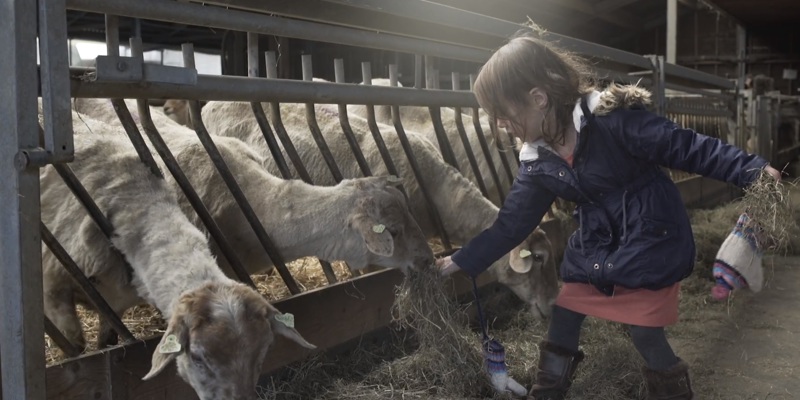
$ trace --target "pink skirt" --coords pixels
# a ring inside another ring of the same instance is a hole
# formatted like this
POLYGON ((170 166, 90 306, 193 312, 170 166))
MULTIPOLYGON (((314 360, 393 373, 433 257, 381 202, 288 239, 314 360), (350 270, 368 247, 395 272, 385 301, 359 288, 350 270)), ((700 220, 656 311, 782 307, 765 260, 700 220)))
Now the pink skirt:
POLYGON ((612 296, 606 296, 590 284, 576 283, 565 283, 562 287, 556 301, 556 305, 586 315, 621 323, 647 327, 663 327, 677 323, 680 287, 680 283, 658 290, 638 289, 629 289, 617 286, 612 296))

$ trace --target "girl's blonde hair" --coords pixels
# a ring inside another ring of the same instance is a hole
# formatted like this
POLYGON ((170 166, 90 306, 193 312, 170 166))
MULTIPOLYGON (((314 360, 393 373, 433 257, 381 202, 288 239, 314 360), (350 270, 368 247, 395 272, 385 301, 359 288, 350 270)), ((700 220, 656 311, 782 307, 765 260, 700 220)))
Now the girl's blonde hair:
POLYGON ((548 107, 545 113, 545 119, 555 118, 556 132, 542 132, 543 137, 548 144, 563 143, 565 132, 572 120, 572 112, 579 97, 594 90, 594 78, 588 65, 582 58, 558 48, 542 38, 542 30, 530 21, 528 25, 512 36, 507 43, 495 52, 481 69, 474 86, 474 92, 479 103, 493 120, 500 116, 512 119, 511 107, 518 107, 527 105, 529 91, 537 86, 548 95, 548 107))

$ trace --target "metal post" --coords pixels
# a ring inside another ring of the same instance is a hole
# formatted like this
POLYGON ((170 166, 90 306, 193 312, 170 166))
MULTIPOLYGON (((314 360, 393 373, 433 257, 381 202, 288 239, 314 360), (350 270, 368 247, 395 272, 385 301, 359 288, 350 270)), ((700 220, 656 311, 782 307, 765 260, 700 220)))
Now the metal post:
POLYGON ((736 97, 736 116, 737 128, 735 140, 735 144, 742 149, 746 148, 747 136, 747 127, 745 122, 744 107, 745 98, 744 94, 746 74, 746 29, 741 25, 737 25, 737 41, 738 75, 736 97))
POLYGON ((653 83, 655 102, 655 112, 659 115, 664 116, 666 112, 665 77, 665 73, 664 56, 650 56, 652 62, 653 72, 653 83))
POLYGON ((36 50, 37 2, 22 0, 3 0, 0 9, 0 35, 6 40, 0 51, 0 93, 4 94, 0 106, 0 117, 4 132, 0 137, 0 199, 3 209, 0 213, 0 313, 4 318, 0 328, 0 368, 2 375, 2 399, 44 400, 46 395, 45 386, 45 361, 43 344, 44 326, 40 237, 39 233, 40 207, 39 168, 27 166, 22 157, 20 151, 37 147, 39 143, 37 118, 33 110, 37 109, 36 88, 37 79, 36 50))

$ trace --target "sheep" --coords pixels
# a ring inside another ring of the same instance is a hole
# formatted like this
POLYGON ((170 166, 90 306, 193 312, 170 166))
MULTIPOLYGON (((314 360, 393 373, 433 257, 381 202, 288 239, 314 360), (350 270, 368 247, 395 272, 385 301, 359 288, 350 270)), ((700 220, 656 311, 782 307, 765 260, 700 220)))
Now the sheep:
MULTIPOLYGON (((89 118, 72 113, 76 159, 69 165, 116 229, 110 244, 51 166, 41 169, 41 217, 87 276, 91 277, 99 291, 117 313, 122 314, 126 309, 143 302, 152 304, 161 311, 168 323, 165 333, 152 357, 151 370, 141 379, 148 380, 159 374, 174 360, 177 365, 177 372, 197 393, 200 399, 255 399, 256 382, 266 354, 276 334, 284 336, 309 349, 315 349, 286 320, 284 316, 256 291, 225 276, 216 263, 203 233, 188 220, 179 207, 175 194, 166 181, 153 175, 142 163, 121 134, 110 134, 115 128, 89 118), (122 257, 134 270, 129 282, 122 257), (112 244, 123 256, 112 251, 112 244)), ((77 294, 78 288, 48 249, 43 249, 43 282, 45 313, 73 344, 83 347, 84 342, 74 302, 84 303, 87 299, 77 294)))
MULTIPOLYGON (((471 115, 462 115, 462 123, 488 194, 489 199, 496 205, 501 205, 498 187, 505 192, 510 185, 509 177, 502 163, 501 158, 505 158, 512 171, 516 164, 514 153, 511 149, 507 140, 502 141, 503 150, 498 149, 496 137, 492 133, 485 113, 481 113, 480 123, 483 135, 487 143, 494 167, 498 174, 498 180, 497 184, 490 173, 489 162, 480 146, 478 135, 471 115)), ((456 114, 454 109, 442 107, 440 111, 442 124, 454 155, 458 162, 459 169, 472 183, 477 184, 477 178, 470 164, 456 124, 456 114)), ((428 107, 408 106, 399 107, 401 121, 405 129, 422 134, 440 150, 430 113, 428 107)), ((393 126, 391 106, 375 106, 375 115, 377 122, 393 126)), ((348 105, 348 111, 362 118, 367 118, 366 106, 360 105, 348 105)), ((383 86, 390 86, 390 80, 383 78, 376 78, 371 81, 372 85, 383 86)), ((501 127, 497 135, 506 138, 505 132, 501 127)))
MULTIPOLYGON (((360 270, 370 265, 399 269, 405 272, 410 268, 423 267, 433 264, 433 255, 418 224, 410 214, 402 194, 387 177, 375 177, 347 179, 334 186, 314 186, 298 180, 283 180, 267 172, 264 159, 239 139, 228 137, 214 137, 215 144, 271 239, 287 262, 310 256, 329 261, 344 260, 352 270, 360 270)), ((151 112, 154 122, 176 158, 179 165, 250 274, 268 272, 273 265, 195 133, 157 112, 151 112)), ((76 99, 73 105, 76 110, 83 110, 105 121, 119 122, 109 103, 100 99, 76 99)), ((206 229, 185 197, 180 195, 179 202, 186 215, 201 231, 206 229)), ((222 257, 218 261, 229 276, 234 276, 229 263, 222 257)), ((220 254, 215 242, 211 249, 220 254)), ((171 175, 168 179, 179 190, 171 175)))
POLYGON ((163 106, 163 110, 164 114, 174 121, 189 128, 194 129, 190 116, 188 103, 186 100, 174 99, 167 99, 163 106))
MULTIPOLYGON (((424 176, 424 180, 450 239, 458 243, 464 243, 491 225, 497 217, 498 207, 481 195, 480 191, 455 169, 444 163, 437 149, 423 135, 407 130, 408 139, 424 176)), ((529 239, 493 265, 489 271, 503 284, 511 288, 524 301, 529 304, 535 316, 543 317, 549 315, 558 287, 555 262, 552 256, 552 246, 540 228, 529 239), (520 266, 510 260, 511 255, 519 255, 524 251, 534 255, 530 258, 521 257, 532 266, 520 266)), ((262 155, 267 170, 277 174, 277 169, 248 103, 211 101, 203 108, 202 118, 208 130, 215 135, 236 137, 256 149, 262 155)), ((309 133, 305 116, 305 106, 301 104, 281 104, 281 113, 285 128, 315 184, 332 186, 335 182, 324 161, 316 144, 309 133)), ((393 127, 379 123, 381 134, 396 165, 405 190, 408 196, 412 214, 429 238, 436 236, 436 231, 429 216, 426 203, 393 127)), ((330 105, 316 105, 315 110, 319 127, 344 177, 353 178, 361 175, 361 171, 354 161, 350 148, 342 134, 337 108, 330 105)), ((353 115, 349 122, 373 174, 379 175, 388 173, 386 167, 377 149, 365 119, 353 115)))

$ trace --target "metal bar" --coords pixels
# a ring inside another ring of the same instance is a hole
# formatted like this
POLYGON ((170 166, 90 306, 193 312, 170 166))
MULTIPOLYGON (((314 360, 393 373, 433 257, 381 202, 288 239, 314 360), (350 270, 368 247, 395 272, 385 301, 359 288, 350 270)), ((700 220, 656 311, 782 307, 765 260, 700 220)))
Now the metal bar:
MULTIPOLYGON (((283 258, 269 236, 236 180, 207 131, 201 118, 201 108, 198 101, 189 101, 190 114, 195 131, 199 139, 234 198, 254 232, 260 243, 278 271, 287 287, 292 294, 300 293, 299 287, 286 266, 283 258)), ((154 136, 158 134, 152 122, 146 100, 138 99, 138 104, 143 126, 151 125, 151 129, 154 136)), ((191 43, 182 45, 184 63, 185 67, 195 69, 194 55, 191 43)), ((247 280, 242 279, 254 288, 255 286, 245 271, 240 272, 247 276, 247 280)))
MULTIPOLYGON (((71 79, 72 96, 80 98, 98 98, 106 97, 163 99, 178 98, 193 100, 245 101, 300 103, 311 102, 325 104, 336 104, 340 103, 353 104, 410 105, 434 107, 476 107, 477 103, 473 94, 469 92, 454 92, 450 90, 427 90, 425 96, 419 96, 419 90, 414 88, 341 84, 330 82, 308 82, 296 80, 274 79, 252 79, 247 77, 199 75, 194 86, 175 85, 153 82, 130 83, 120 82, 88 82, 76 76, 71 79)), ((75 69, 82 72, 86 69, 75 69)))
MULTIPOLYGON (((313 103, 305 103, 307 125, 318 148, 335 181, 340 183, 343 177, 329 148, 320 130, 316 120, 314 105, 313 103)), ((307 82, 311 82, 313 78, 311 59, 311 54, 305 54, 301 56, 302 66, 302 72, 303 80, 307 82)))
MULTIPOLYGON (((489 120, 490 132, 495 139, 495 145, 500 156, 501 162, 509 180, 509 182, 513 182, 515 176, 508 161, 507 157, 504 155, 507 150, 500 135, 498 134, 496 124, 494 120, 489 120)), ((478 108, 473 108, 473 123, 477 133, 478 133, 479 137, 484 137, 484 133, 480 123, 480 117, 478 108)), ((474 88, 476 75, 470 74, 469 82, 471 92, 474 88)), ((518 155, 513 145, 513 140, 511 148, 514 149, 515 158, 518 160, 518 155)), ((499 197, 504 200, 504 194, 499 197)))
MULTIPOLYGON (((324 158, 336 182, 341 182, 343 177, 320 130, 317 122, 313 103, 305 103, 307 123, 314 139, 324 158)), ((302 55, 301 61, 302 63, 302 72, 303 80, 312 82, 313 78, 311 55, 302 55)), ((327 260, 318 259, 329 284, 336 283, 337 279, 335 273, 331 264, 327 260)))
MULTIPOLYGON (((111 100, 112 105, 123 127, 139 157, 155 176, 163 177, 163 174, 152 155, 148 147, 139 133, 135 123, 122 97, 125 96, 117 96, 111 100)), ((119 34, 118 30, 119 22, 118 17, 109 15, 105 16, 106 40, 107 51, 110 56, 117 56, 119 53, 119 34)))
MULTIPOLYGON (((455 107, 454 110, 455 123, 469 163, 476 178, 478 187, 484 197, 488 197, 488 191, 484 182, 481 172, 474 155, 466 132, 464 126, 460 107, 455 107)), ((455 91, 459 90, 459 84, 460 76, 456 71, 451 73, 452 89, 455 91)), ((487 164, 491 165, 491 159, 487 158, 487 164)), ((391 74, 391 69, 393 65, 390 65, 390 76, 391 74)), ((396 65, 394 65, 395 69, 396 71, 396 65)), ((499 182, 495 183, 499 185, 499 182)))
POLYGON ((316 23, 296 20, 202 5, 154 0, 140 0, 133 2, 122 0, 67 0, 67 7, 76 10, 128 16, 138 18, 237 31, 242 31, 323 42, 410 53, 420 53, 473 62, 485 62, 491 54, 488 50, 442 43, 438 43, 427 40, 316 23))
MULTIPOLYGON (((250 104, 257 123, 266 141, 271 154, 281 175, 285 179, 291 179, 291 173, 273 132, 269 125, 267 118, 262 106, 260 102, 251 102, 250 104)), ((259 65, 258 35, 254 33, 247 33, 248 49, 248 75, 251 77, 259 77, 259 65)))
MULTIPOLYGON (((504 189, 500 183, 499 175, 494 163, 493 157, 490 150, 480 123, 479 108, 472 108, 472 115, 473 125, 477 135, 479 144, 486 159, 492 179, 494 180, 501 204, 505 201, 505 194, 504 189)), ((498 154, 503 162, 507 167, 507 162, 505 159, 504 153, 501 150, 498 154)))
POLYGON ((424 80, 423 71, 423 59, 421 54, 415 54, 414 65, 414 73, 415 71, 414 77, 415 79, 414 88, 419 89, 423 89, 423 78, 424 80))
POLYGON ((81 350, 76 347, 66 339, 66 338, 46 315, 44 318, 44 331, 56 345, 60 349, 61 349, 68 358, 74 358, 81 354, 81 350))
POLYGON ((459 27, 450 27, 431 22, 425 22, 415 18, 390 15, 361 8, 352 7, 342 4, 335 4, 320 0, 305 0, 301 2, 281 0, 214 0, 202 2, 207 5, 212 4, 227 7, 254 11, 309 21, 394 34, 456 44, 469 43, 470 47, 489 48, 495 48, 499 42, 501 38, 472 30, 466 25, 459 27))
POLYGON ((707 117, 708 116, 715 116, 732 117, 733 113, 726 109, 707 109, 690 107, 679 105, 672 105, 668 103, 666 107, 666 113, 685 114, 707 117))
POLYGON ((64 0, 38 0, 39 32, 39 48, 41 64, 40 77, 42 84, 42 104, 44 117, 44 141, 45 149, 49 152, 56 162, 69 162, 74 158, 74 147, 72 130, 71 111, 69 93, 69 64, 67 47, 66 10, 64 0))
POLYGON ((744 105, 745 99, 744 94, 746 74, 746 69, 747 49, 746 45, 747 39, 747 33, 743 25, 737 24, 736 37, 736 41, 738 62, 736 100, 736 116, 737 128, 735 145, 746 150, 747 134, 746 136, 747 128, 745 124, 744 105))
MULTIPOLYGON (((399 140, 408 160, 413 173, 427 205, 428 212, 435 227, 446 250, 450 250, 452 247, 440 215, 424 181, 424 177, 415 157, 414 153, 404 129, 400 117, 399 106, 392 106, 392 120, 399 140)), ((393 87, 397 85, 397 68, 390 68, 390 83, 393 87)))
POLYGON ((0 68, 0 91, 4 99, 0 103, 0 120, 4 126, 0 139, 0 201, 3 206, 0 214, 0 310, 3 320, 0 329, 0 379, 3 399, 44 400, 46 394, 44 345, 42 347, 43 327, 43 306, 41 248, 36 224, 40 219, 40 193, 38 168, 17 169, 13 161, 21 150, 36 148, 39 143, 37 117, 33 111, 38 107, 34 86, 37 81, 36 68, 36 2, 22 0, 1 0, 0 5, 0 35, 4 40, 0 68))
MULTIPOLYGON (((369 166, 365 158, 351 127, 349 121, 347 109, 347 105, 343 103, 338 103, 339 121, 345 137, 364 176, 371 176, 372 174, 369 166)), ((334 60, 335 81, 338 83, 345 83, 343 59, 338 58, 334 60)))
POLYGON ((673 64, 677 63, 676 62, 677 31, 677 23, 678 17, 677 8, 677 0, 667 0, 667 18, 666 41, 666 62, 673 64))
MULTIPOLYGON (((388 173, 400 177, 397 169, 392 159, 376 121, 374 107, 373 105, 366 105, 368 126, 381 156, 386 166, 388 173)), ((357 85, 368 87, 372 86, 371 64, 368 62, 362 62, 362 79, 363 85, 357 85)), ((401 189, 406 197, 408 197, 403 187, 401 189)), ((394 115, 395 111, 393 108, 392 112, 394 115)))
MULTIPOLYGON (((434 130, 444 161, 452 166, 457 170, 461 170, 454 154, 448 138, 441 121, 441 111, 439 108, 429 107, 429 112, 434 130)), ((426 89, 435 89, 438 81, 438 76, 433 67, 433 61, 431 57, 425 55, 425 65, 426 89)))
MULTIPOLYGON (((280 110, 280 104, 273 100, 270 104, 271 117, 273 122, 274 130, 282 144, 301 180, 312 185, 312 180, 283 125, 280 110)), ((277 66, 275 52, 270 51, 266 53, 266 69, 268 79, 277 77, 277 66)))
POLYGON ((98 313, 106 319, 106 320, 124 341, 129 342, 137 340, 124 324, 119 316, 96 289, 73 259, 54 236, 44 223, 40 221, 40 230, 41 240, 59 261, 74 281, 86 295, 89 301, 98 313))
POLYGON ((734 97, 729 93, 719 93, 711 91, 689 87, 671 83, 666 83, 665 88, 679 91, 687 93, 697 94, 701 95, 705 97, 709 97, 721 99, 727 101, 731 100, 734 97))
POLYGON ((725 78, 684 67, 673 64, 664 63, 664 74, 669 77, 686 79, 697 83, 701 83, 711 87, 729 90, 735 89, 735 83, 725 78))
POLYGON ((666 101, 665 92, 665 65, 663 56, 651 56, 654 86, 654 93, 655 112, 659 115, 664 116, 665 114, 666 101))

